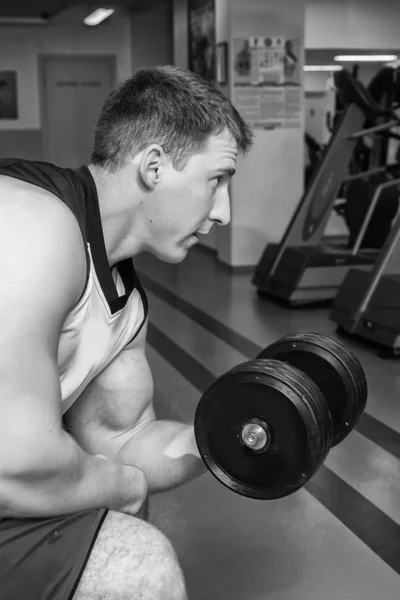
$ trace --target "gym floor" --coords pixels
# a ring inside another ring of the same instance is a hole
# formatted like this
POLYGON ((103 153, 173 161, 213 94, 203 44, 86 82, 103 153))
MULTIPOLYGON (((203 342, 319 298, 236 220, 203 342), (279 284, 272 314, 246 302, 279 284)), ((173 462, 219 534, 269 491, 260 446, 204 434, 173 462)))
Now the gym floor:
MULTIPOLYGON (((366 412, 356 429, 338 446, 331 450, 323 466, 305 488, 286 498, 275 501, 258 501, 242 497, 230 491, 208 474, 181 488, 152 498, 150 521, 168 536, 175 548, 184 571, 190 600, 400 600, 400 359, 384 360, 378 357, 375 349, 347 337, 344 342, 360 359, 368 377, 369 395, 366 412)), ((291 310, 259 297, 251 283, 251 274, 231 274, 218 268, 212 255, 196 247, 181 265, 168 265, 145 253, 137 258, 136 268, 149 298, 150 318, 147 353, 155 381, 155 404, 158 417, 191 422, 201 394, 214 379, 235 365, 253 358, 259 350, 287 333, 313 331, 336 337, 335 324, 329 320, 329 307, 291 310)))

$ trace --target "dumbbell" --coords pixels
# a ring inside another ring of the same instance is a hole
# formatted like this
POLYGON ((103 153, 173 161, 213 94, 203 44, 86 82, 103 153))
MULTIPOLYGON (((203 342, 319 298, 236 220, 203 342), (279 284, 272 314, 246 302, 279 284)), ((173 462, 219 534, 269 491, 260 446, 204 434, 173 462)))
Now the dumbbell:
POLYGON ((275 499, 284 497, 297 491, 313 476, 324 461, 331 447, 341 442, 354 428, 365 409, 367 397, 367 382, 361 363, 340 343, 328 337, 314 333, 304 333, 285 336, 264 349, 255 360, 238 365, 216 380, 204 393, 198 405, 195 416, 195 436, 200 455, 210 472, 224 485, 238 494, 255 499, 275 499))

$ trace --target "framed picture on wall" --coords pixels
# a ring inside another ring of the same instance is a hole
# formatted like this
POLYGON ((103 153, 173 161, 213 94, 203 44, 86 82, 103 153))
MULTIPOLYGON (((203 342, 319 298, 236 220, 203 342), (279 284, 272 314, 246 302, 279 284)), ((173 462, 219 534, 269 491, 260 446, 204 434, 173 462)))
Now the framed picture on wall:
POLYGON ((215 20, 215 0, 189 0, 188 4, 189 34, 189 69, 212 83, 216 83, 216 43, 215 20))
POLYGON ((17 85, 16 71, 0 71, 0 119, 18 119, 17 85))

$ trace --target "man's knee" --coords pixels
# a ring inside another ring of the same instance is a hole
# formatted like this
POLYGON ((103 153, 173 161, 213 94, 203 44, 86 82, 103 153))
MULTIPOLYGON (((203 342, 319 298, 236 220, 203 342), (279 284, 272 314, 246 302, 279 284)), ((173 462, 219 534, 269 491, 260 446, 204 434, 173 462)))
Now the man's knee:
POLYGON ((172 545, 162 533, 152 526, 138 519, 110 511, 105 519, 76 592, 73 600, 82 600, 100 598, 116 600, 187 600, 184 577, 172 545))

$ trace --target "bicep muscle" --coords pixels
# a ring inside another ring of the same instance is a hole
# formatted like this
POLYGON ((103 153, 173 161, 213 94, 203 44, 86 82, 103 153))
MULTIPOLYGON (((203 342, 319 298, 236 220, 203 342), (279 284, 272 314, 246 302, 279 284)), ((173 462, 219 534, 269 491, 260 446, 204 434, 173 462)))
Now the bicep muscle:
POLYGON ((145 353, 145 327, 140 340, 121 351, 101 373, 86 387, 84 391, 64 416, 65 423, 70 432, 87 451, 100 452, 100 448, 105 452, 104 443, 113 451, 117 452, 127 437, 135 434, 155 419, 153 407, 153 379, 145 353))

